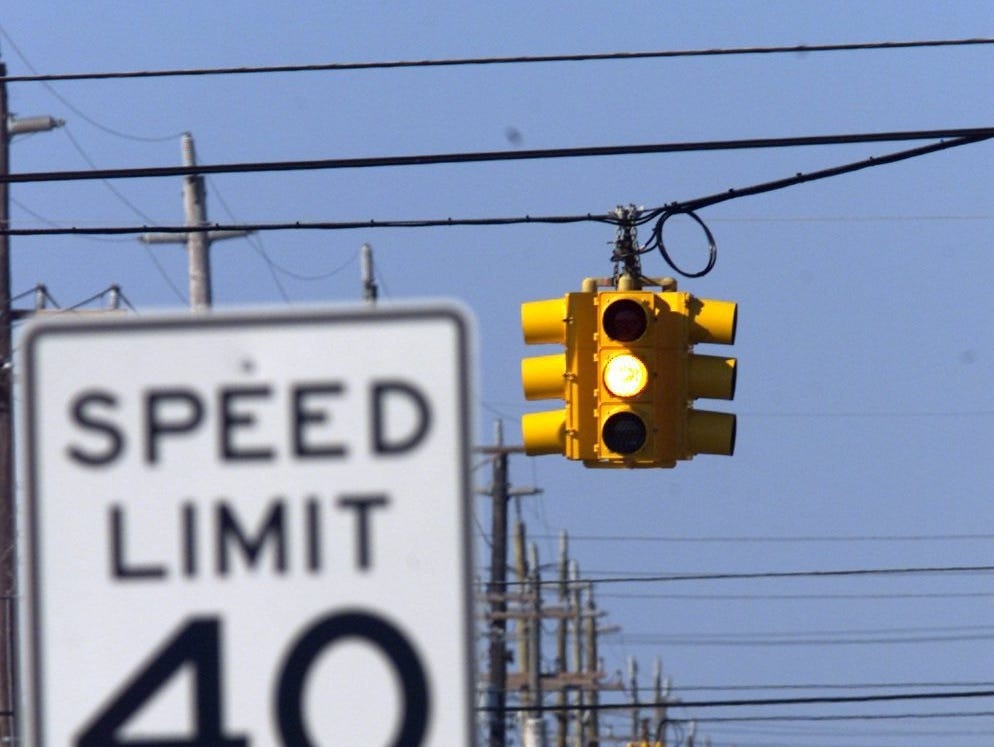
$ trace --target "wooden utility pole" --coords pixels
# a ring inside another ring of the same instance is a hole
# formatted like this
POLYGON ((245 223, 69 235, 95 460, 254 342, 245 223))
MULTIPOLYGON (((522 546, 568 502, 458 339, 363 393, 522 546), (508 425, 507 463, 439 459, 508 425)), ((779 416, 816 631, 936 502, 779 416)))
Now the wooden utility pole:
MULTIPOLYGON (((520 516, 516 516, 512 529, 515 575, 518 583, 517 587, 520 591, 519 598, 522 604, 534 593, 530 588, 530 580, 525 526, 520 516)), ((516 621, 517 655, 516 663, 519 673, 531 673, 531 650, 530 627, 533 622, 526 612, 515 616, 516 621)), ((529 690, 523 690, 522 695, 522 704, 527 705, 531 703, 529 690)))
POLYGON ((505 446, 503 440, 503 428, 500 420, 495 425, 495 445, 490 447, 476 447, 476 452, 492 455, 492 480, 489 489, 481 492, 491 498, 491 568, 487 591, 487 599, 489 606, 488 696, 487 703, 489 714, 487 747, 505 747, 507 742, 506 715, 508 680, 507 620, 512 616, 508 611, 507 571, 508 557, 508 503, 510 498, 536 494, 542 491, 532 488, 510 489, 508 473, 508 458, 511 453, 524 453, 523 446, 505 446))
MULTIPOLYGON (((561 535, 558 569, 559 605, 545 605, 537 547, 532 543, 525 557, 526 530, 518 515, 511 533, 518 591, 497 595, 488 592, 490 608, 487 617, 492 632, 498 619, 514 620, 518 650, 516 671, 511 671, 506 659, 496 667, 508 695, 517 693, 520 699, 519 731, 522 747, 543 747, 548 743, 543 693, 556 693, 556 707, 552 709, 558 722, 555 747, 599 747, 600 735, 597 714, 600 690, 623 690, 622 683, 604 683, 598 653, 598 635, 606 630, 597 625, 602 613, 596 608, 591 581, 581 581, 577 562, 568 560, 565 534, 561 535), (557 622, 555 672, 542 672, 542 624, 545 619, 557 622), (575 703, 571 704, 570 691, 575 692, 575 703), (503 603, 498 608, 494 601, 503 603)), ((477 450, 493 454, 512 451, 513 447, 486 447, 477 450)), ((510 489, 507 497, 538 492, 532 489, 510 489)), ((492 674, 486 678, 493 693, 496 689, 496 679, 492 674)), ((491 698, 487 710, 495 711, 496 698, 491 698)), ((503 653, 507 655, 506 626, 503 653)), ((485 495, 496 492, 488 489, 485 495)))
MULTIPOLYGON (((571 585, 572 604, 571 608, 574 614, 573 625, 572 656, 573 670, 577 672, 585 671, 584 662, 584 620, 579 567, 577 561, 573 560, 569 564, 569 574, 571 585)), ((578 689, 576 696, 576 718, 575 723, 576 743, 577 747, 588 747, 588 733, 586 720, 589 713, 583 708, 588 701, 586 692, 582 689, 578 689)), ((594 696, 591 690, 590 697, 594 696)))
MULTIPOLYGON (((0 743, 13 744, 13 715, 14 688, 13 659, 14 596, 16 589, 14 510, 12 395, 11 298, 9 236, 5 231, 9 228, 9 183, 5 179, 0 184, 0 228, 4 231, 0 236, 0 637, 0 739, 0 743)), ((0 175, 6 176, 9 172, 9 142, 7 89, 5 80, 0 80, 0 175)), ((0 78, 6 78, 6 66, 0 62, 0 78)))
POLYGON ((361 248, 360 254, 362 282, 363 288, 363 300, 369 305, 375 305, 378 297, 378 288, 375 281, 375 276, 373 260, 373 249, 370 244, 364 243, 361 248))
POLYGON ((489 654, 490 709, 489 747, 506 747, 506 723, 505 719, 506 701, 507 663, 506 635, 507 629, 507 607, 506 594, 507 554, 508 454, 503 448, 503 430, 501 421, 497 421, 495 428, 496 451, 494 455, 491 490, 492 506, 491 551, 491 570, 488 592, 491 607, 489 654))
POLYGON ((526 737, 523 743, 524 747, 545 747, 545 722, 543 716, 542 675, 541 670, 542 604, 542 588, 537 546, 532 543, 529 554, 529 587, 533 596, 528 632, 529 649, 528 687, 531 710, 525 713, 524 733, 526 737))
MULTIPOLYGON (((206 191, 203 175, 190 173, 184 177, 183 189, 185 224, 191 230, 183 234, 158 233, 141 235, 138 239, 144 243, 186 243, 188 256, 189 304, 192 311, 207 311, 212 305, 212 285, 209 254, 211 243, 215 240, 248 236, 250 232, 241 230, 207 230, 206 191)), ((182 158, 184 167, 196 167, 196 156, 193 138, 190 133, 184 133, 181 139, 182 158)))
POLYGON ((10 254, 9 217, 9 146, 11 138, 17 134, 46 131, 62 126, 65 122, 48 116, 14 118, 9 114, 6 80, 6 65, 0 61, 0 177, 0 225, 0 745, 13 744, 15 730, 13 716, 16 687, 14 643, 15 639, 17 582, 15 526, 15 484, 13 471, 14 453, 12 411, 13 362, 12 345, 11 258, 10 254))
POLYGON ((628 658, 629 679, 632 701, 631 726, 632 740, 638 740, 640 732, 640 718, 638 688, 638 665, 637 660, 633 657, 628 658))
MULTIPOLYGON (((560 533, 558 565, 558 596, 560 605, 564 608, 568 608, 569 600, 568 569, 568 541, 566 532, 560 533)), ((558 707, 556 714, 557 722, 556 747, 567 747, 567 742, 569 719, 567 711, 568 697, 568 688, 564 683, 558 690, 556 702, 558 707)), ((567 657, 568 618, 564 615, 557 620, 556 639, 556 672, 560 677, 568 670, 567 657)))
MULTIPOLYGON (((599 614, 594 596, 593 584, 587 581, 586 617, 587 633, 585 638, 587 671, 593 673, 598 672, 600 667, 598 644, 598 635, 599 631, 598 622, 599 614)), ((591 745, 598 746, 600 741, 599 726, 599 693, 597 688, 592 688, 589 701, 592 707, 589 712, 589 727, 588 732, 591 745)))
MULTIPOLYGON (((210 240, 205 230, 191 230, 186 234, 191 311, 204 311, 212 306, 212 289, 209 254, 210 240)), ((189 174, 184 178, 183 193, 186 224, 189 228, 202 229, 206 228, 206 192, 202 175, 196 174, 189 174)), ((183 165, 189 167, 197 165, 193 139, 191 133, 184 133, 181 139, 183 165)))
POLYGON ((670 688, 670 682, 668 678, 664 681, 662 671, 662 660, 658 658, 655 661, 653 682, 654 702, 655 740, 665 744, 665 736, 668 718, 666 704, 670 688))

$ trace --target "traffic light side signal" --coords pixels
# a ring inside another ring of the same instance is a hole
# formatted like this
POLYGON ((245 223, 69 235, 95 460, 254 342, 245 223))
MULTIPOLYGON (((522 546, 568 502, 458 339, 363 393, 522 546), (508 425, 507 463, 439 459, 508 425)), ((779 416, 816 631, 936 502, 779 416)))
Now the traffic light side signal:
POLYGON ((733 302, 698 298, 688 293, 672 291, 657 294, 661 324, 659 348, 661 363, 661 385, 672 391, 661 397, 656 419, 665 434, 659 456, 660 460, 672 466, 677 460, 688 460, 697 454, 733 455, 736 433, 735 414, 695 409, 692 403, 700 398, 733 400, 736 386, 737 363, 734 358, 696 354, 693 346, 700 343, 733 344, 737 327, 737 305, 733 302))
POLYGON ((566 405, 561 409, 525 414, 522 420, 523 442, 528 455, 559 454, 575 460, 586 459, 593 455, 589 444, 582 440, 582 435, 592 432, 596 392, 593 388, 595 327, 594 300, 597 294, 593 292, 567 293, 563 298, 524 303, 521 308, 522 328, 526 344, 559 344, 565 346, 565 352, 522 359, 521 369, 524 392, 527 400, 562 399, 566 405))
MULTIPOLYGON (((698 343, 734 344, 737 327, 737 306, 734 302, 697 298, 686 293, 684 314, 687 321, 687 340, 690 347, 698 343)), ((689 407, 687 413, 686 460, 699 453, 731 456, 734 452, 737 424, 736 416, 730 413, 699 410, 689 407)), ((729 400, 734 398, 737 375, 737 359, 721 356, 699 355, 690 351, 688 355, 687 374, 688 388, 687 397, 691 401, 701 398, 729 400)))

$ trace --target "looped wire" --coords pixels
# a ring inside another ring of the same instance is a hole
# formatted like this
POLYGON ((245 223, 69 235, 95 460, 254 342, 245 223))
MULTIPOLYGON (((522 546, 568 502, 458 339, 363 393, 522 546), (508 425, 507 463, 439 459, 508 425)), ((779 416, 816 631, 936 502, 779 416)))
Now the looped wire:
POLYGON ((701 277, 707 274, 714 268, 717 257, 717 244, 712 232, 700 217, 690 209, 678 208, 666 209, 654 227, 652 243, 657 247, 666 263, 676 272, 684 277, 693 278, 701 277), (702 270, 695 272, 688 272, 677 265, 670 255, 666 247, 663 236, 665 222, 673 215, 688 215, 699 225, 704 232, 708 243, 708 261, 702 270))

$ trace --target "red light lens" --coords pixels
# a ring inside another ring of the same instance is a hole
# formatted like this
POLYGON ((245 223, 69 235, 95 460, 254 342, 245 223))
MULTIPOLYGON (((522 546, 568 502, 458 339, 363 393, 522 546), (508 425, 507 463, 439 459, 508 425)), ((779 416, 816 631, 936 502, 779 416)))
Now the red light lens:
POLYGON ((630 299, 620 299, 608 305, 604 312, 602 321, 605 333, 613 340, 621 342, 633 342, 644 335, 648 326, 648 319, 644 307, 639 303, 630 299))

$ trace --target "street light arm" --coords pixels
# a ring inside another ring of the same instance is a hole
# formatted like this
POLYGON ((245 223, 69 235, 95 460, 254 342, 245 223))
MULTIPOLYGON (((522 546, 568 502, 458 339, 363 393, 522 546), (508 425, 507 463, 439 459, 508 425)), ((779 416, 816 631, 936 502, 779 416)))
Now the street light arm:
POLYGON ((20 134, 32 133, 52 130, 61 127, 65 125, 65 120, 56 118, 49 116, 38 116, 19 118, 10 115, 8 118, 8 137, 20 134))

